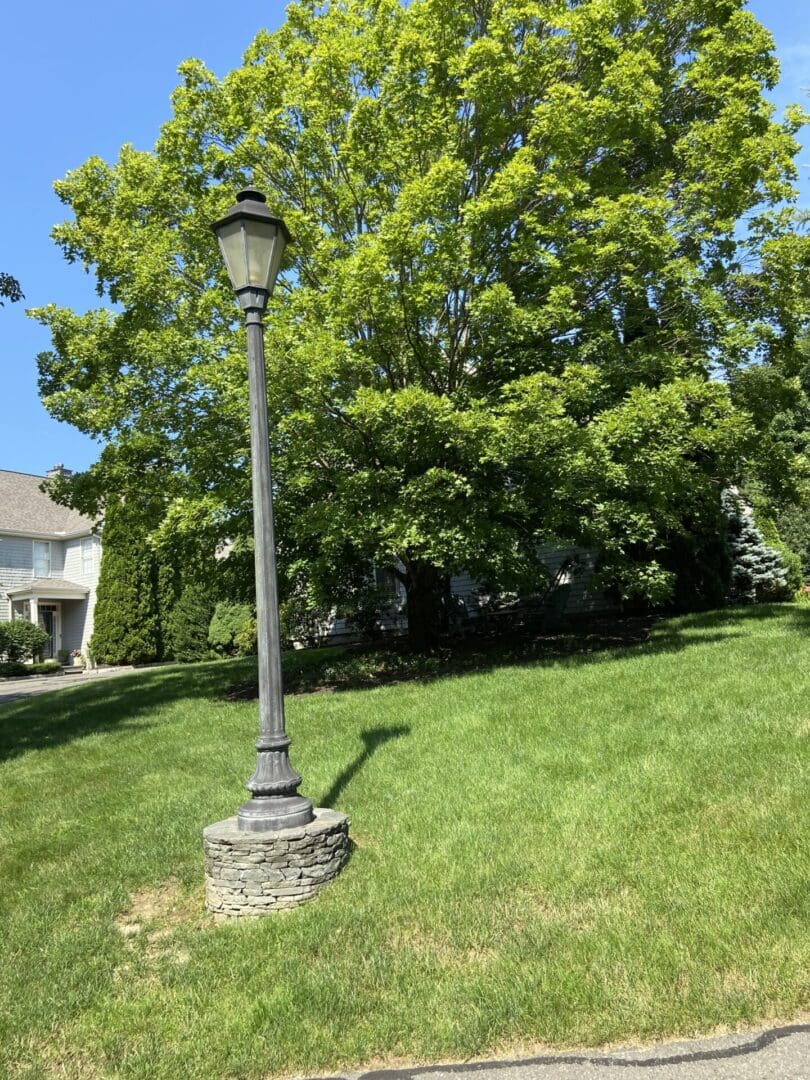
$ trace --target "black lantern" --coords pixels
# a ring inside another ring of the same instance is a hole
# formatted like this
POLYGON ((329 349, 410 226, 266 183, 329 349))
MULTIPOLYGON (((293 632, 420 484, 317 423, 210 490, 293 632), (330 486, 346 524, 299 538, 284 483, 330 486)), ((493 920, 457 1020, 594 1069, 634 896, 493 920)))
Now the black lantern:
POLYGON ((291 239, 284 222, 271 215, 267 209, 265 195, 253 188, 246 188, 237 194, 237 202, 222 219, 211 225, 217 237, 224 262, 233 287, 243 307, 260 306, 263 310, 273 290, 286 245, 291 239))

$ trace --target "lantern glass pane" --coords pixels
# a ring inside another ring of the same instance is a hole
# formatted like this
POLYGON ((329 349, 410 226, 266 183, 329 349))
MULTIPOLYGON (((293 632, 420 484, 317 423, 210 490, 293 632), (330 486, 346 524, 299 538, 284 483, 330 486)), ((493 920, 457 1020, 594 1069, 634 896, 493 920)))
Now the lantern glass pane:
POLYGON ((244 223, 247 232, 248 276, 250 285, 271 291, 273 283, 270 279, 274 250, 277 245, 278 228, 275 223, 259 221, 249 219, 244 223))
POLYGON ((272 293, 280 267, 286 244, 285 236, 281 228, 278 228, 273 249, 268 282, 268 291, 272 293))
POLYGON ((245 234, 242 221, 236 219, 220 226, 217 231, 217 235, 223 259, 234 290, 238 290, 251 283, 248 278, 248 265, 245 234))

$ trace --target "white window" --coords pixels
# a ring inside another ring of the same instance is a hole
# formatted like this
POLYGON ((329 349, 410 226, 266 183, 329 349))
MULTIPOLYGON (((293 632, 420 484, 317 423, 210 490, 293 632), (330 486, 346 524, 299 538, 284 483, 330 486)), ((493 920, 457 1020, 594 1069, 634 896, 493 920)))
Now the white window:
POLYGON ((84 576, 92 574, 94 569, 95 547, 95 539, 91 537, 81 539, 81 571, 84 576))
POLYGON ((51 545, 49 541, 33 541, 33 550, 34 578, 46 578, 51 576, 51 545))
POLYGON ((393 571, 388 568, 384 568, 374 565, 374 583, 376 588, 382 593, 393 598, 398 598, 400 595, 400 584, 399 580, 393 571))

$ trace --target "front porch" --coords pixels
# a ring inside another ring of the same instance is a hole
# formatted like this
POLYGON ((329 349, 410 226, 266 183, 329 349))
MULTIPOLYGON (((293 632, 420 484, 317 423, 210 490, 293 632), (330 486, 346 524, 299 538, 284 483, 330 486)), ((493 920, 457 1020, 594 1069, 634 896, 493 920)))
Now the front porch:
POLYGON ((11 607, 11 620, 21 618, 40 626, 48 634, 49 642, 43 653, 43 659, 57 659, 60 651, 70 653, 75 650, 86 652, 87 614, 89 587, 61 579, 39 579, 7 591, 11 607))

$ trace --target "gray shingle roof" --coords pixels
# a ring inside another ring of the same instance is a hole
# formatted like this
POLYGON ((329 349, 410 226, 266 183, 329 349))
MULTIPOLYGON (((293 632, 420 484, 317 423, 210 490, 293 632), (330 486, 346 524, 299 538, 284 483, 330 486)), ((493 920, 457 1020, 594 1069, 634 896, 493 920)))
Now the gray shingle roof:
POLYGON ((5 589, 8 595, 13 595, 17 593, 36 593, 44 595, 79 591, 86 595, 90 590, 88 586, 60 578, 38 578, 31 581, 5 589))
POLYGON ((44 477, 29 474, 0 470, 0 531, 52 536, 56 537, 91 531, 93 523, 74 510, 58 505, 39 489, 44 477))

